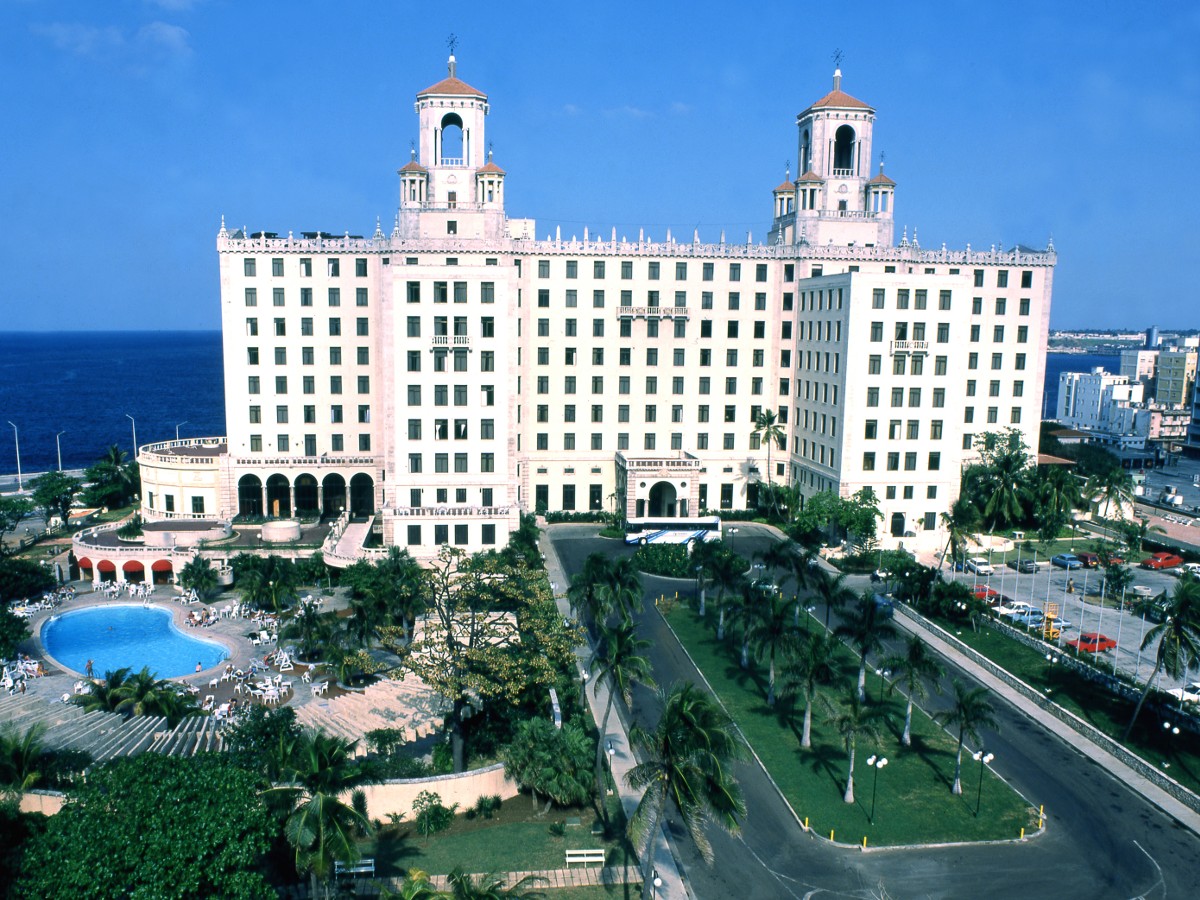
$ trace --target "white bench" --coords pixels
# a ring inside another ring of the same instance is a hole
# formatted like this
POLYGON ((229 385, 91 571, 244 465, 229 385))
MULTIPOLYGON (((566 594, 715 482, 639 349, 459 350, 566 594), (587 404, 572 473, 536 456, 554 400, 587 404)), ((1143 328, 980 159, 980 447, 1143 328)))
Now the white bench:
POLYGON ((335 861, 335 876, 365 876, 373 878, 375 875, 375 860, 372 858, 364 858, 352 864, 335 861))
POLYGON ((600 848, 595 849, 573 850, 565 850, 565 863, 568 868, 573 863, 580 863, 584 865, 603 865, 606 857, 606 850, 600 848))

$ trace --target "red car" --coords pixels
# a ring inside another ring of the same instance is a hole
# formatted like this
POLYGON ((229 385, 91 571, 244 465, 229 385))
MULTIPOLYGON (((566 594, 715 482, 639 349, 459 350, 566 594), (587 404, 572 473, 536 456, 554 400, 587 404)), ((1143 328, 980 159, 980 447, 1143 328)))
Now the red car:
POLYGON ((1183 565, 1183 559, 1177 555, 1161 552, 1153 555, 1140 563, 1141 567, 1149 569, 1169 569, 1178 567, 1183 565))
POLYGON ((1000 595, 998 591, 982 584, 975 586, 972 592, 976 599, 990 603, 994 602, 1000 595))
POLYGON ((1067 642, 1067 646, 1079 652, 1098 653, 1113 649, 1117 646, 1115 641, 1102 634, 1096 633, 1082 633, 1078 639, 1067 642))

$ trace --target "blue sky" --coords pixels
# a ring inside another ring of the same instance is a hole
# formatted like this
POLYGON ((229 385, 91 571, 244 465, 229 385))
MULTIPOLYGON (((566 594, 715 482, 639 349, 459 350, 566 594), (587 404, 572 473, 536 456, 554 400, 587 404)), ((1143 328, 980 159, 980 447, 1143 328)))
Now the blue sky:
POLYGON ((1115 2, 890 4, 712 3, 453 4, 260 2, 221 0, 0 1, 0 99, 5 135, 0 145, 0 206, 7 237, 0 245, 2 330, 217 328, 219 319, 215 237, 221 217, 254 230, 370 233, 378 216, 387 228, 398 202, 396 174, 416 133, 413 94, 445 76, 446 36, 458 34, 459 76, 491 96, 488 137, 507 176, 508 215, 538 219, 538 234, 635 233, 701 235, 702 240, 766 238, 773 189, 796 154, 795 114, 829 90, 833 50, 843 50, 844 89, 877 108, 875 149, 898 184, 896 219, 928 247, 1044 246, 1051 235, 1059 252, 1052 326, 1200 328, 1195 280, 1200 266, 1200 227, 1191 193, 1200 135, 1200 4, 1115 2))

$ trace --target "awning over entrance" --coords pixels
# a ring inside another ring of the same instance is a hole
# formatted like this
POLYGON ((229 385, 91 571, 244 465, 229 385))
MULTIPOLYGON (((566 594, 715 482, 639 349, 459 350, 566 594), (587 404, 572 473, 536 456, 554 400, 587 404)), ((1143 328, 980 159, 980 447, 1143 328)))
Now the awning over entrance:
POLYGON ((144 572, 144 565, 140 561, 134 560, 129 560, 124 563, 122 567, 122 571, 128 573, 144 572))
POLYGON ((108 560, 100 560, 96 567, 99 572, 106 573, 111 573, 117 571, 114 563, 108 560))
POLYGON ((89 558, 84 557, 77 560, 77 564, 79 568, 84 569, 91 569, 93 564, 89 558))
POLYGON ((169 573, 173 571, 173 566, 171 562, 167 560, 159 560, 152 563, 151 570, 157 573, 169 573))

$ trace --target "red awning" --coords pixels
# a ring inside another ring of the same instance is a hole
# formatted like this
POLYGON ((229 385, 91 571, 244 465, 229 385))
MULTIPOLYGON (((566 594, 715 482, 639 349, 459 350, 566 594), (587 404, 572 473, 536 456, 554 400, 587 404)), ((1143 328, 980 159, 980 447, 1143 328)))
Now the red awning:
POLYGON ((116 568, 114 563, 108 560, 100 560, 96 567, 99 572, 106 573, 116 572, 116 568))
POLYGON ((89 558, 84 557, 77 560, 77 564, 79 568, 84 569, 88 569, 92 568, 92 563, 89 558))
POLYGON ((151 567, 153 572, 165 572, 169 573, 173 571, 173 567, 171 562, 167 560, 158 560, 153 563, 151 567))
POLYGON ((123 564, 122 569, 123 572, 129 573, 144 572, 144 565, 140 561, 134 560, 129 560, 123 564))

